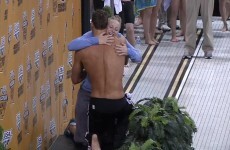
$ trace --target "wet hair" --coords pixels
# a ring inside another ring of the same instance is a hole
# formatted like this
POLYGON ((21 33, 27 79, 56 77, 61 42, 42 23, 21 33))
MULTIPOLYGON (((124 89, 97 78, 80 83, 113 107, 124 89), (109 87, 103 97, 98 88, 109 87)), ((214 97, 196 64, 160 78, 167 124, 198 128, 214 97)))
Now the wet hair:
POLYGON ((116 20, 117 21, 121 24, 122 21, 120 16, 119 15, 115 15, 110 17, 109 16, 109 20, 116 20))
POLYGON ((109 16, 107 12, 103 10, 99 9, 95 11, 92 15, 92 22, 95 28, 95 29, 102 30, 107 28, 108 22, 108 18, 109 16))

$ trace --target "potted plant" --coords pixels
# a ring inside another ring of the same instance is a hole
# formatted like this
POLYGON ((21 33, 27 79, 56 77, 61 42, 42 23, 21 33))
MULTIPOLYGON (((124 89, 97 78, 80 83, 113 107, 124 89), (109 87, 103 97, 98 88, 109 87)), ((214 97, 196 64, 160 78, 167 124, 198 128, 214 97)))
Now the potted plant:
POLYGON ((138 101, 135 105, 135 110, 131 113, 129 118, 130 120, 129 128, 129 132, 125 143, 121 149, 138 150, 160 150, 158 149, 165 150, 190 150, 195 149, 191 146, 192 142, 193 135, 197 130, 197 129, 193 120, 188 113, 183 110, 184 108, 178 106, 178 101, 174 98, 167 98, 163 99, 155 98, 146 98, 138 101))

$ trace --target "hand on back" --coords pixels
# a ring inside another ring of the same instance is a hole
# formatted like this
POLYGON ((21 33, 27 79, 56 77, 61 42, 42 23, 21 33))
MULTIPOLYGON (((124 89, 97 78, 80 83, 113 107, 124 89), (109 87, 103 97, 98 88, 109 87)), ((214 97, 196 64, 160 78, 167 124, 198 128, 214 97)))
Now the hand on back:
POLYGON ((115 45, 115 49, 117 54, 121 56, 126 55, 124 56, 128 55, 128 50, 126 44, 122 43, 121 45, 115 45))

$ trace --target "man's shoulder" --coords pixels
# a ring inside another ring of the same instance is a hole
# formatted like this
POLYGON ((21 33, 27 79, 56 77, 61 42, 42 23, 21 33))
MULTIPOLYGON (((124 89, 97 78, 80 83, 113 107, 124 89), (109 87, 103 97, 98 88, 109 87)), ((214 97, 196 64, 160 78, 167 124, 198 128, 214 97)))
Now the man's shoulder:
POLYGON ((114 42, 117 44, 123 44, 121 43, 125 44, 126 42, 126 40, 124 36, 119 36, 121 37, 115 37, 114 40, 115 38, 114 42))
POLYGON ((85 50, 81 52, 83 53, 88 51, 100 49, 109 48, 110 46, 102 44, 98 44, 100 45, 93 45, 89 47, 83 49, 85 50))

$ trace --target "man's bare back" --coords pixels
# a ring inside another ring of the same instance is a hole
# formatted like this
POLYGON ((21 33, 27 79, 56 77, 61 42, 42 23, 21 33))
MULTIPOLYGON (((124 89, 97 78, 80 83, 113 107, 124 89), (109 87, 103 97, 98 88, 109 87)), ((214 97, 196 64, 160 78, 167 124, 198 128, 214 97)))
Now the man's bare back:
POLYGON ((92 86, 92 92, 91 96, 93 97, 100 98, 115 99, 119 99, 123 97, 124 96, 124 92, 122 82, 123 73, 125 60, 125 56, 118 56, 115 52, 114 46, 125 42, 126 41, 122 38, 115 38, 114 44, 112 46, 104 45, 90 46, 92 47, 87 48, 82 51, 78 52, 75 54, 82 63, 86 71, 89 76, 92 86))

